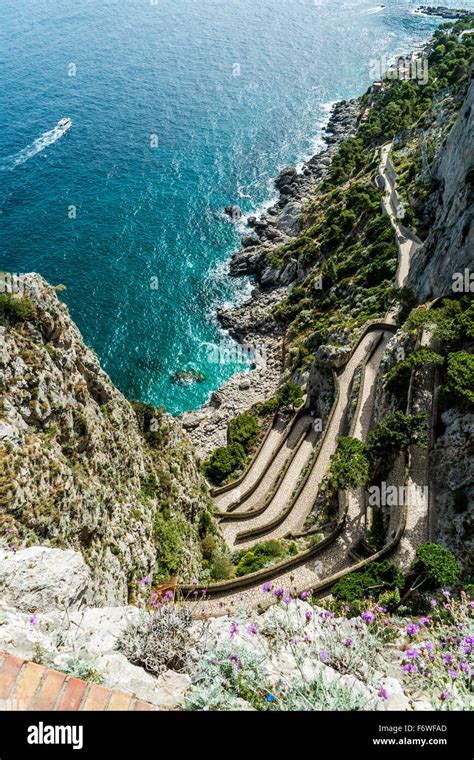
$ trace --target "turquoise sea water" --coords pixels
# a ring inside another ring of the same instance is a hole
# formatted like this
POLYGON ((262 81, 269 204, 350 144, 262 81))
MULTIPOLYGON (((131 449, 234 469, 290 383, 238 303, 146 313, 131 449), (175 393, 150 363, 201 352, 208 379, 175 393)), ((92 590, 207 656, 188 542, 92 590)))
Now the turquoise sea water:
MULTIPOLYGON (((361 93, 369 83, 369 60, 405 51, 424 40, 438 21, 412 14, 417 3, 406 0, 385 0, 384 8, 372 0, 105 0, 2 0, 0 7, 0 212, 1 235, 0 268, 15 272, 37 271, 52 283, 66 284, 65 300, 87 343, 95 349, 108 373, 127 397, 164 405, 173 413, 196 407, 236 369, 230 364, 209 363, 204 344, 221 340, 214 307, 247 297, 251 283, 227 278, 226 263, 239 241, 238 228, 223 215, 223 206, 238 202, 246 212, 258 209, 273 194, 272 181, 278 170, 311 154, 329 103, 361 93), (205 382, 186 387, 173 384, 169 378, 175 371, 193 368, 204 373, 205 382), (74 122, 65 134, 54 127, 63 116, 74 122)), ((467 7, 471 4, 457 0, 450 5, 467 7)))

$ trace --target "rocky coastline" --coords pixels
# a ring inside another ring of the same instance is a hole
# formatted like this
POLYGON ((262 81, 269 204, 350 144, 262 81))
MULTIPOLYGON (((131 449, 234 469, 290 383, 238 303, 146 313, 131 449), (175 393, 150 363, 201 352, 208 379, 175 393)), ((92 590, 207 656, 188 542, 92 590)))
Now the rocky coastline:
POLYGON ((426 15, 439 17, 447 20, 460 19, 470 19, 474 18, 474 11, 463 9, 455 9, 442 6, 425 6, 423 5, 417 8, 417 12, 426 15))
MULTIPOLYGON (((217 315, 222 326, 232 338, 255 352, 256 360, 251 371, 233 376, 217 390, 213 392, 207 402, 198 410, 184 413, 178 418, 194 444, 198 456, 203 459, 215 448, 226 444, 226 431, 229 420, 250 407, 275 395, 284 371, 283 352, 283 329, 270 317, 270 309, 289 293, 294 283, 305 274, 298 271, 297 264, 290 263, 283 271, 272 267, 268 258, 272 251, 292 241, 300 232, 300 218, 305 204, 313 195, 341 142, 356 132, 361 113, 361 98, 337 101, 332 107, 327 124, 323 129, 324 148, 304 163, 300 171, 293 167, 285 167, 274 180, 280 198, 259 218, 250 215, 247 221, 249 232, 242 238, 241 247, 231 258, 229 272, 231 277, 252 276, 255 280, 255 287, 249 300, 235 308, 218 310, 217 315)), ((232 206, 228 208, 229 215, 236 217, 240 212, 239 206, 232 206)))

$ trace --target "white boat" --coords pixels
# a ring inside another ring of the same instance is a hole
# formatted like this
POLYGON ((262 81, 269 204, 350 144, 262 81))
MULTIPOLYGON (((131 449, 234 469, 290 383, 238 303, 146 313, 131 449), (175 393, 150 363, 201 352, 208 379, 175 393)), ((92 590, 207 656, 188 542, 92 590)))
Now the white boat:
POLYGON ((68 129, 72 124, 72 122, 70 118, 66 117, 64 118, 62 118, 58 123, 58 125, 59 127, 68 129))

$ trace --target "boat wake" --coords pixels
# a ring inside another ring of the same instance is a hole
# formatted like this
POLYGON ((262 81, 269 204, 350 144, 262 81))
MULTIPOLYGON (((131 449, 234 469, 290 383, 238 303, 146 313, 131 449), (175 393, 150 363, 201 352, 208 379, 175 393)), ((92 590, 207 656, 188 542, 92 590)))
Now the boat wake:
POLYGON ((385 7, 384 5, 379 5, 369 9, 361 11, 361 15, 371 15, 379 13, 383 11, 385 7))
POLYGON ((22 150, 15 154, 5 159, 0 165, 0 170, 12 170, 24 163, 48 147, 56 142, 69 130, 72 125, 72 120, 65 118, 59 121, 53 129, 45 132, 22 150))

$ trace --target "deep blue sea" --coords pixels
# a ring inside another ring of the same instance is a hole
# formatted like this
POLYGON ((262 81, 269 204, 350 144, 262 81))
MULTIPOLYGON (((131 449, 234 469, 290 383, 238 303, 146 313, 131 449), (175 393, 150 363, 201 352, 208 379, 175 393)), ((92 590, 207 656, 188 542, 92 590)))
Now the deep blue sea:
MULTIPOLYGON (((209 363, 205 344, 222 340, 214 308, 247 297, 252 284, 227 277, 227 263, 239 240, 239 227, 224 216, 223 207, 238 202, 247 213, 258 209, 274 195, 272 180, 281 168, 313 154, 330 102, 362 93, 370 82, 369 60, 406 51, 425 40, 439 21, 413 14, 417 3, 410 0, 315 0, 47 0, 2 0, 0 4, 0 269, 16 272, 37 271, 53 284, 63 283, 67 289, 62 295, 89 346, 94 348, 107 372, 126 396, 165 406, 174 414, 196 407, 237 368, 232 364, 209 363), (203 383, 182 387, 170 381, 176 370, 198 369, 206 376, 203 383), (73 121, 67 132, 55 125, 65 116, 73 121)), ((453 7, 473 5, 465 0, 442 0, 453 7)))

